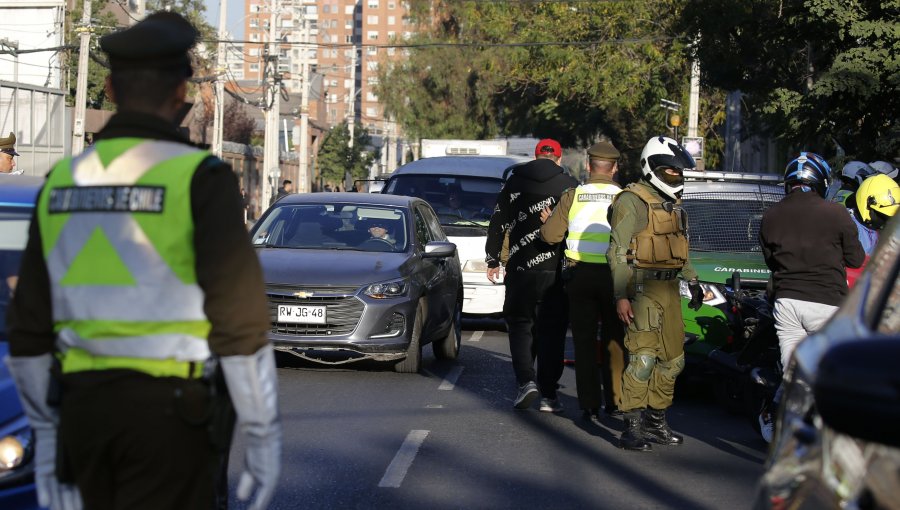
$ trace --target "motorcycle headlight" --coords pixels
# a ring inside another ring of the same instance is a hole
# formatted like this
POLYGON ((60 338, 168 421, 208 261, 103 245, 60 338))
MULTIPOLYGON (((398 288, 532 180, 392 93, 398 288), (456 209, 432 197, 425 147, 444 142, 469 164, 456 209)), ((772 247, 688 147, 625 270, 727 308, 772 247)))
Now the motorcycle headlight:
MULTIPOLYGON (((703 292, 703 304, 711 306, 716 306, 725 303, 726 300, 723 294, 717 287, 715 284, 710 284, 701 282, 700 285, 703 292)), ((682 297, 689 299, 692 297, 689 290, 688 282, 681 280, 679 283, 680 293, 682 297)))
POLYGON ((34 453, 34 444, 33 433, 30 428, 26 428, 14 433, 0 438, 0 479, 4 478, 30 462, 34 453))
POLYGON ((468 259, 463 266, 463 272, 478 273, 486 273, 487 269, 487 264, 484 260, 472 259, 468 259))
POLYGON ((409 286, 406 279, 392 281, 372 284, 366 287, 363 292, 366 296, 377 299, 384 299, 400 297, 405 295, 409 286))

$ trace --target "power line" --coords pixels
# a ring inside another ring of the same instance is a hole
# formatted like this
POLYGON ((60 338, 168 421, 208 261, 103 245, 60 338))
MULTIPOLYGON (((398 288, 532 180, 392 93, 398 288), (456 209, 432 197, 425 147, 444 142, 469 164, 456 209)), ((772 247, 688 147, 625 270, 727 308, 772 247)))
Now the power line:
MULTIPOLYGON (((279 46, 307 46, 317 48, 339 49, 344 48, 370 48, 383 49, 396 48, 400 49, 411 48, 471 47, 478 48, 509 47, 575 46, 589 46, 615 44, 638 44, 642 43, 688 39, 681 36, 674 36, 670 37, 626 38, 602 40, 580 41, 543 41, 508 43, 468 42, 398 43, 394 44, 340 43, 329 43, 275 42, 279 46)), ((270 44, 256 41, 241 40, 234 43, 261 45, 270 44)), ((217 43, 217 40, 203 40, 209 43, 217 43)))

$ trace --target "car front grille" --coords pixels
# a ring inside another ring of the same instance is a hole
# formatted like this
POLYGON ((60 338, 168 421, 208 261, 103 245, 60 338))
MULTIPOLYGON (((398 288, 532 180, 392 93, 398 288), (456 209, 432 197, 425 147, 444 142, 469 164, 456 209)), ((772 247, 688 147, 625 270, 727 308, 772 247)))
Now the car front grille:
POLYGON ((307 287, 273 286, 269 285, 266 289, 268 300, 271 328, 272 333, 303 336, 322 336, 347 335, 353 332, 357 325, 364 309, 364 303, 356 297, 357 287, 307 287), (277 305, 301 305, 326 306, 326 324, 300 324, 277 322, 277 305))

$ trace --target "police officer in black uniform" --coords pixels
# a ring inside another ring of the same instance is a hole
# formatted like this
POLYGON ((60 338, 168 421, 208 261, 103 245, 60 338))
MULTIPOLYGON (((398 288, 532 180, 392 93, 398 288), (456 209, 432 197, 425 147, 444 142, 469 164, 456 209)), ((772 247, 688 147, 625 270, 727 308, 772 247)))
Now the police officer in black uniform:
POLYGON ((39 504, 56 509, 116 509, 209 508, 214 505, 222 471, 221 448, 229 448, 232 420, 220 397, 227 386, 245 448, 237 494, 242 501, 255 494, 251 508, 264 509, 272 497, 280 471, 281 428, 277 410, 277 385, 273 351, 265 334, 270 326, 261 269, 246 232, 237 178, 229 165, 194 146, 178 132, 176 120, 185 100, 186 81, 192 74, 189 53, 199 35, 186 19, 175 13, 157 12, 129 28, 100 38, 100 47, 108 54, 111 70, 106 86, 118 110, 85 153, 57 162, 41 192, 22 261, 17 290, 8 311, 9 366, 36 436, 35 475, 39 504), (216 360, 221 372, 208 370, 216 360))
POLYGON ((596 422, 601 401, 601 386, 607 414, 616 415, 621 402, 622 377, 625 364, 624 329, 616 313, 611 273, 606 257, 610 235, 608 212, 612 200, 622 189, 614 179, 618 169, 619 152, 609 141, 601 141, 587 149, 589 182, 566 191, 541 228, 541 236, 544 241, 554 244, 566 240, 566 271, 564 277, 569 306, 569 316, 575 350, 576 383, 579 402, 585 419, 596 422), (598 370, 597 350, 598 319, 602 324, 600 328, 600 353, 603 370, 598 370), (602 386, 599 378, 602 374, 602 386))

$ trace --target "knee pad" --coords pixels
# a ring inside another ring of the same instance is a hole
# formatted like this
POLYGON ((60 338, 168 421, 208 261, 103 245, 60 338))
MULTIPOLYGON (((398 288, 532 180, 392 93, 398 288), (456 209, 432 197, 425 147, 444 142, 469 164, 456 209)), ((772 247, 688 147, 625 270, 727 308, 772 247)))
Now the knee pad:
POLYGON ((655 354, 629 354, 629 363, 626 368, 626 372, 631 374, 637 381, 644 382, 648 382, 649 381, 655 365, 657 363, 655 354))
POLYGON ((669 379, 675 379, 683 370, 685 366, 685 359, 683 354, 678 357, 669 361, 663 361, 661 360, 657 362, 658 367, 657 370, 659 370, 663 376, 669 379))

